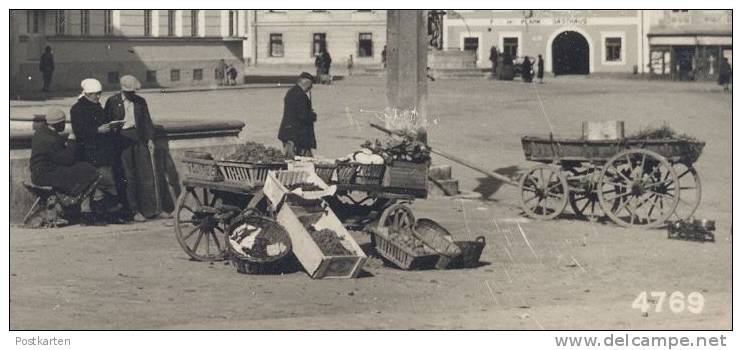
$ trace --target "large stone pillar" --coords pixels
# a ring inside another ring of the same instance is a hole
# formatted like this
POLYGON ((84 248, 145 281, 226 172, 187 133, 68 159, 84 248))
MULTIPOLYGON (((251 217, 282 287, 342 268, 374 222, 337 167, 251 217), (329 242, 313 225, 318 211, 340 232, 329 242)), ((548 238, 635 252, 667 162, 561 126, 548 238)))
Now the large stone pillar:
POLYGON ((425 105, 427 93, 427 77, 426 73, 428 48, 427 39, 426 11, 420 10, 389 10, 387 14, 387 48, 386 52, 387 66, 387 106, 403 110, 417 109, 421 115, 425 116, 425 105))

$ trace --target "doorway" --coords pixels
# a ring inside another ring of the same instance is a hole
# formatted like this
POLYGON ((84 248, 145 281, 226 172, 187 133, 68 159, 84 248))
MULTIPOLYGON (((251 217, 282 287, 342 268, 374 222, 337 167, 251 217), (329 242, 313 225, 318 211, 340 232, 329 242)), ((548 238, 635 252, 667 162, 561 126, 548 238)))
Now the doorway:
POLYGON ((552 72, 556 75, 579 74, 589 74, 590 60, 590 52, 588 43, 584 36, 577 32, 573 31, 565 31, 557 36, 552 43, 552 72))

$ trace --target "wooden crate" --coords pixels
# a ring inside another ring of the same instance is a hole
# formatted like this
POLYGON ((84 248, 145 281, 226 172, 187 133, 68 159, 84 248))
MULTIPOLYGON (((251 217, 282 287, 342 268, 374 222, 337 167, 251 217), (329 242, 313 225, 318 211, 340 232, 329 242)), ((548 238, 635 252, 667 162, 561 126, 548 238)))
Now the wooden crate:
POLYGON ((262 186, 267 176, 269 171, 285 169, 287 168, 287 163, 250 163, 231 161, 218 161, 217 163, 218 167, 226 182, 245 184, 254 187, 262 186))
POLYGON ((215 160, 199 158, 184 157, 180 159, 187 171, 186 178, 191 179, 202 180, 212 182, 219 182, 224 180, 218 169, 217 163, 215 160))
POLYGON ((317 230, 328 229, 332 230, 343 238, 342 244, 348 250, 356 254, 352 256, 328 256, 323 254, 320 248, 312 238, 304 226, 299 220, 291 205, 283 205, 277 215, 277 220, 288 232, 292 242, 292 251, 311 278, 315 279, 330 278, 352 278, 357 277, 367 259, 361 248, 348 232, 334 213, 327 206, 323 215, 314 225, 317 230))
POLYGON ((430 269, 435 266, 439 259, 439 254, 433 253, 420 255, 416 254, 406 247, 389 240, 387 231, 382 229, 372 233, 371 238, 376 250, 381 256, 401 269, 406 270, 415 270, 430 269))
POLYGON ((382 183, 383 187, 400 188, 427 190, 428 164, 424 163, 415 163, 403 161, 394 161, 391 165, 387 166, 382 183))

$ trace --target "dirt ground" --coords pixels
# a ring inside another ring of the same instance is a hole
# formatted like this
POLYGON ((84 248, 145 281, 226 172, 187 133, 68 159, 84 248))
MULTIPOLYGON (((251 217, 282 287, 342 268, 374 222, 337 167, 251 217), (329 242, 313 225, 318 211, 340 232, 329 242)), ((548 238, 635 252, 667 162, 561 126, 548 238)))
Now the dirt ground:
MULTIPOLYGON (((672 127, 708 142, 697 166, 702 178, 703 200, 696 216, 717 220, 716 243, 668 240, 665 230, 633 230, 609 224, 566 219, 538 222, 523 218, 517 208, 518 191, 454 164, 454 176, 460 180, 462 190, 483 192, 484 200, 434 199, 414 202, 416 216, 436 219, 461 240, 484 236, 487 242, 480 268, 463 270, 407 272, 371 263, 361 278, 350 280, 312 280, 302 272, 278 276, 249 276, 237 274, 231 265, 189 261, 164 221, 100 228, 69 227, 51 230, 30 230, 13 227, 10 231, 10 329, 679 329, 731 329, 732 309, 732 97, 713 85, 582 78, 560 78, 541 85, 481 80, 446 80, 429 83, 430 110, 435 117, 429 132, 432 145, 493 170, 513 176, 527 166, 520 145, 520 135, 551 133, 562 136, 579 136, 581 120, 625 120, 628 133, 667 122, 672 127), (643 314, 631 305, 641 292, 701 292, 705 301, 702 313, 671 312, 666 301, 662 311, 643 314)), ((245 120, 247 126, 241 137, 276 145, 275 135, 281 113, 282 89, 248 89, 232 91, 145 95, 156 119, 221 118, 245 120)), ((375 117, 362 111, 380 111, 385 103, 383 78, 357 77, 313 90, 314 105, 320 117, 317 126, 320 155, 342 156, 368 138, 382 137, 365 125, 375 117)), ((29 115, 44 105, 19 103, 11 106, 11 115, 29 115)), ((369 242, 364 233, 353 233, 360 244, 369 242)), ((57 99, 46 104, 69 105, 70 99, 57 99)), ((446 160, 434 158, 435 163, 447 164, 446 160)))

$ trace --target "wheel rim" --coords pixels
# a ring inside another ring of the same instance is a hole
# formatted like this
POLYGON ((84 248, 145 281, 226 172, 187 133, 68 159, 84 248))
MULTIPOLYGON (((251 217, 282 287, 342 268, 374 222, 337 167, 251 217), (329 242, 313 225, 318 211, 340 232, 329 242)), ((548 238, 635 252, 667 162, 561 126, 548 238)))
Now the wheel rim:
POLYGON ((640 149, 620 152, 607 162, 601 175, 598 194, 601 208, 616 224, 626 227, 655 227, 663 225, 672 214, 677 206, 679 198, 677 189, 674 185, 678 180, 677 174, 667 160, 660 155, 652 151, 640 149))
POLYGON ((593 220, 597 217, 597 209, 601 208, 598 203, 597 186, 597 179, 600 174, 597 168, 573 168, 569 170, 571 175, 566 179, 569 185, 569 204, 574 214, 580 217, 584 217, 593 220))
POLYGON ((521 177, 520 181, 521 197, 521 206, 525 213, 529 216, 536 219, 543 220, 551 219, 562 213, 568 201, 568 185, 565 176, 561 173, 560 169, 553 166, 545 165, 538 165, 530 170, 521 177))
POLYGON ((183 249, 193 260, 204 261, 216 261, 223 260, 225 255, 226 229, 225 224, 216 217, 215 208, 222 201, 205 188, 198 189, 189 187, 179 196, 174 223, 176 238, 183 249))
POLYGON ((405 204, 395 204, 385 209, 379 220, 379 229, 386 230, 389 232, 397 232, 401 230, 413 229, 416 221, 411 209, 405 204))
POLYGON ((679 191, 679 198, 678 205, 671 216, 671 220, 683 220, 691 218, 700 204, 702 195, 700 176, 694 167, 681 163, 676 163, 672 165, 678 177, 677 187, 679 191))

